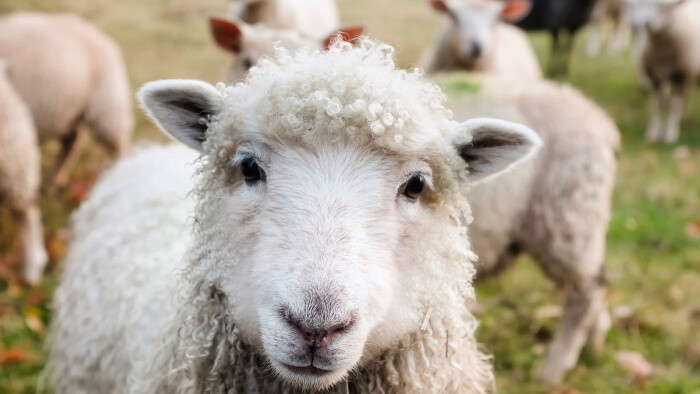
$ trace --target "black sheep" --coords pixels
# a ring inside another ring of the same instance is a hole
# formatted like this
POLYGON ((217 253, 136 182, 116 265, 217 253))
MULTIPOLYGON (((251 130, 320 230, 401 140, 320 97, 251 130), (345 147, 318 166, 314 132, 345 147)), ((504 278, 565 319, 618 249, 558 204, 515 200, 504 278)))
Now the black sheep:
POLYGON ((526 17, 514 24, 527 31, 535 31, 544 30, 549 32, 552 37, 552 50, 548 69, 550 75, 561 75, 567 73, 569 60, 575 35, 578 30, 588 22, 597 0, 522 0, 530 3, 531 11, 526 17))

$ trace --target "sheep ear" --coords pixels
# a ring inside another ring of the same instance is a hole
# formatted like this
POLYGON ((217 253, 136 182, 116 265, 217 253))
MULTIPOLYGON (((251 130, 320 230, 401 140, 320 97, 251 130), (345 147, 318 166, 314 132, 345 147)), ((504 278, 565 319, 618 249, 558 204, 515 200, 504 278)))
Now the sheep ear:
POLYGON ((501 19, 507 22, 514 23, 519 21, 527 16, 530 12, 532 8, 532 4, 530 0, 508 0, 502 10, 501 15, 501 19))
POLYGON ((222 104, 222 94, 218 89, 204 82, 192 80, 162 80, 145 84, 138 93, 138 98, 145 111, 158 127, 173 138, 198 151, 202 151, 202 144, 205 140, 209 119, 220 112, 222 104))
POLYGON ((461 123, 457 129, 455 145, 460 155, 468 165, 470 181, 477 182, 499 173, 521 162, 535 153, 542 144, 541 138, 532 130, 522 125, 501 120, 486 118, 477 118, 461 123))
POLYGON ((224 19, 211 17, 210 20, 210 28, 215 41, 223 49, 235 53, 239 53, 242 48, 242 39, 243 33, 241 28, 234 22, 224 19))
POLYGON ((445 1, 443 0, 430 0, 430 5, 436 10, 441 12, 450 13, 449 8, 445 1))
POLYGON ((328 50, 334 42, 341 41, 351 42, 363 34, 364 30, 364 27, 358 26, 353 26, 355 27, 342 28, 336 31, 331 34, 323 41, 323 45, 324 49, 328 50))

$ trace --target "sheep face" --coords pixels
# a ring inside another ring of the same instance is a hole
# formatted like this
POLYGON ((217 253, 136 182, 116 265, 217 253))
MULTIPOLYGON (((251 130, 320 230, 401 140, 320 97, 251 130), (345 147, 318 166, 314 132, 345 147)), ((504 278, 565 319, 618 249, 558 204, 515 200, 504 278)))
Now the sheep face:
MULTIPOLYGON (((233 21, 217 18, 210 18, 210 26, 213 38, 219 47, 236 55, 225 76, 229 82, 236 82, 244 79, 247 73, 262 57, 274 54, 276 46, 291 50, 297 50, 301 48, 322 49, 328 46, 331 39, 336 33, 332 34, 325 38, 311 38, 303 36, 292 30, 277 29, 266 27, 260 24, 250 25, 240 21, 233 21)), ((354 39, 362 34, 363 28, 353 27, 339 30, 341 38, 348 41, 354 39)))
POLYGON ((684 0, 673 0, 669 1, 655 0, 628 0, 625 2, 627 17, 631 26, 636 29, 644 29, 652 33, 665 31, 669 28, 672 21, 672 13, 675 7, 682 3, 684 0))
POLYGON ((234 321, 239 336, 264 355, 280 379, 303 388, 329 388, 367 360, 388 349, 407 333, 419 332, 426 314, 425 302, 442 295, 442 288, 465 287, 463 292, 450 292, 463 302, 473 270, 463 228, 459 223, 469 212, 459 187, 466 164, 474 180, 497 172, 528 155, 539 142, 535 134, 524 127, 495 120, 473 120, 460 125, 449 120, 443 107, 429 105, 425 98, 437 92, 429 85, 385 62, 387 54, 376 50, 342 48, 327 55, 320 53, 283 57, 279 64, 265 64, 243 83, 223 91, 197 81, 159 81, 145 86, 139 96, 152 117, 169 134, 203 153, 205 163, 200 182, 195 253, 192 263, 204 282, 223 296, 228 318, 234 321), (356 103, 363 98, 374 104, 379 98, 385 96, 384 107, 374 112, 356 103), (338 80, 346 81, 345 89, 322 90, 338 80), (441 264, 446 255, 461 261, 441 264), (445 283, 437 289, 429 283, 437 280, 445 283), (377 119, 382 119, 383 130, 377 127, 377 119))
POLYGON ((451 19, 452 29, 450 38, 452 49, 459 59, 466 64, 471 64, 475 63, 492 51, 492 47, 496 45, 494 34, 495 25, 501 20, 516 21, 527 15, 531 7, 529 1, 519 0, 502 1, 482 0, 431 0, 431 4, 435 9, 448 15, 451 19))

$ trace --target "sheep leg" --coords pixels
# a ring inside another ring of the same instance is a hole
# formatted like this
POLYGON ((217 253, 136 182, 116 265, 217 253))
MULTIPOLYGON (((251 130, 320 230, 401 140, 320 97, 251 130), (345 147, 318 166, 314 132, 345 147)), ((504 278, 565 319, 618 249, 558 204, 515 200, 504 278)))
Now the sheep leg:
POLYGON ((669 113, 667 123, 664 139, 664 143, 671 144, 677 142, 679 137, 680 129, 680 125, 686 104, 686 100, 689 89, 687 85, 682 83, 680 84, 674 85, 671 92, 669 113))
POLYGON ((19 223, 20 232, 23 244, 25 265, 24 268, 24 277, 27 282, 33 285, 40 283, 44 268, 48 261, 48 255, 45 248, 40 210, 35 204, 28 205, 28 207, 16 210, 15 213, 19 223))
MULTIPOLYGON (((601 314, 605 313, 605 288, 593 281, 584 287, 576 289, 568 289, 562 317, 557 328, 555 336, 550 346, 548 354, 544 364, 539 373, 539 379, 548 384, 556 384, 562 381, 565 374, 575 366, 581 350, 589 338, 592 331, 596 331, 597 327, 604 318, 601 314)), ((604 332, 594 333, 597 340, 604 336, 604 332)), ((600 325, 600 329, 605 329, 604 325, 600 325)))
POLYGON ((629 40, 629 30, 624 22, 620 18, 616 18, 614 22, 613 28, 612 35, 608 49, 608 53, 612 55, 617 55, 621 53, 624 48, 628 46, 629 40))
POLYGON ((646 137, 647 142, 652 143, 658 142, 661 136, 663 124, 662 119, 662 109, 666 100, 666 95, 663 88, 658 83, 653 85, 653 90, 651 96, 650 118, 647 130, 646 137))
POLYGON ((76 128, 61 139, 61 148, 55 160, 51 173, 51 185, 54 187, 62 188, 68 185, 69 179, 68 170, 72 161, 75 156, 77 151, 76 147, 76 143, 78 135, 77 128, 76 128))
POLYGON ((602 46, 603 26, 600 22, 592 26, 590 30, 587 46, 587 53, 589 57, 596 57, 600 54, 602 46))
POLYGON ((561 47, 560 42, 560 36, 558 30, 553 30, 550 32, 552 37, 552 42, 550 54, 550 58, 548 64, 548 75, 552 76, 556 75, 557 71, 557 65, 559 61, 561 47))

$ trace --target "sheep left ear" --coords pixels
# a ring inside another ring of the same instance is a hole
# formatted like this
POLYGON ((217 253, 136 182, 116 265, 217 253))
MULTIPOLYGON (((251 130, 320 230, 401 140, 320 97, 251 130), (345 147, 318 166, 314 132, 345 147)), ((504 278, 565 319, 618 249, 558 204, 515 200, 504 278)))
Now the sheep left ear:
POLYGON ((221 109, 223 97, 221 92, 213 86, 204 82, 193 80, 162 80, 145 84, 138 93, 138 99, 148 115, 160 129, 175 139, 196 150, 202 151, 202 145, 205 140, 209 122, 211 117, 219 113, 221 109))
POLYGON ((332 33, 323 41, 323 45, 324 49, 328 50, 334 42, 341 41, 351 42, 362 35, 364 31, 364 27, 358 26, 353 26, 355 27, 342 28, 332 33))
POLYGON ((501 19, 507 22, 514 23, 519 21, 527 16, 530 12, 532 8, 532 4, 530 0, 507 0, 501 12, 501 19))
POLYGON ((488 118, 475 118, 461 124, 457 127, 455 146, 460 155, 467 164, 469 171, 469 181, 478 182, 488 178, 516 165, 533 155, 542 144, 541 138, 532 130, 522 125, 506 121, 488 118))

